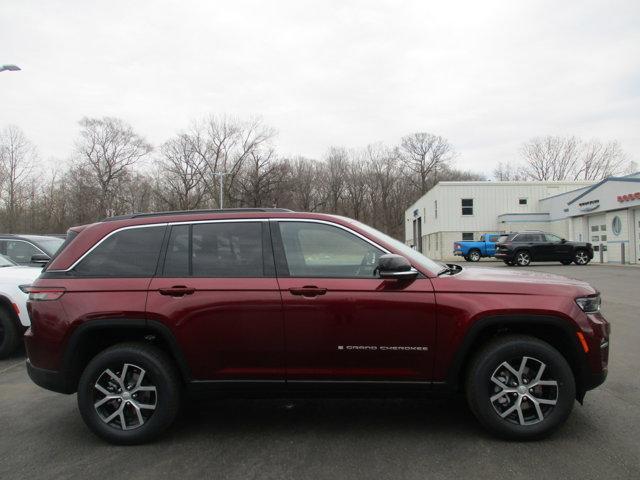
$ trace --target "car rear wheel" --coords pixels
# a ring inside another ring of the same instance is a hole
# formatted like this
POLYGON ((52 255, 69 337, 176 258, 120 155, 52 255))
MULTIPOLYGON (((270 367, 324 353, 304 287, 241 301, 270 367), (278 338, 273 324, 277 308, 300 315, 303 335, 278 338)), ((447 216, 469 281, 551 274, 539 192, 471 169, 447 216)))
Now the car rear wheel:
POLYGON ((528 266, 531 262, 531 256, 529 252, 525 250, 521 250, 516 253, 515 260, 515 264, 519 266, 528 266))
POLYGON ((565 422, 571 412, 576 394, 574 377, 571 369, 565 358, 552 346, 536 338, 522 335, 510 335, 495 340, 485 346, 473 359, 468 374, 466 384, 466 393, 469 406, 481 424, 491 432, 501 437, 514 440, 528 440, 542 438, 550 434, 565 422))
POLYGON ((0 307, 0 359, 8 357, 16 351, 20 344, 21 335, 17 325, 12 316, 8 313, 4 307, 0 307))
POLYGON ((586 251, 584 250, 577 250, 574 257, 574 261, 576 265, 584 265, 588 264, 590 260, 588 255, 586 251))
POLYGON ((470 251, 468 257, 469 257, 469 261, 473 262, 477 262, 481 259, 481 255, 479 250, 475 249, 470 251))
POLYGON ((145 443, 156 438, 173 423, 179 409, 181 393, 181 384, 174 364, 163 351, 153 346, 139 343, 125 343, 116 345, 105 350, 92 359, 81 375, 78 388, 78 406, 83 419, 87 425, 95 434, 112 443, 124 445, 145 443))

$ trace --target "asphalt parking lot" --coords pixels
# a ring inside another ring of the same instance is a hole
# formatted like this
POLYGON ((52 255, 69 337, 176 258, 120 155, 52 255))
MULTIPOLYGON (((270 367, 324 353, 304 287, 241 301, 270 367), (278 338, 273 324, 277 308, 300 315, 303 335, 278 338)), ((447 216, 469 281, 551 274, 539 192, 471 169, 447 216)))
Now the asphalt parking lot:
MULTIPOLYGON (((417 400, 256 400, 199 402, 188 404, 178 422, 164 438, 154 444, 134 447, 114 447, 99 440, 86 429, 77 411, 75 397, 60 395, 36 387, 27 377, 23 354, 0 362, 0 479, 71 478, 163 478, 296 479, 389 478, 393 479, 528 478, 640 479, 640 297, 640 268, 590 265, 583 267, 548 264, 528 268, 587 280, 603 293, 603 312, 612 323, 610 373, 606 384, 588 394, 584 407, 577 404, 566 426, 548 440, 529 443, 510 443, 492 438, 481 429, 461 399, 417 400)), ((479 267, 511 268, 499 263, 482 262, 479 267)))

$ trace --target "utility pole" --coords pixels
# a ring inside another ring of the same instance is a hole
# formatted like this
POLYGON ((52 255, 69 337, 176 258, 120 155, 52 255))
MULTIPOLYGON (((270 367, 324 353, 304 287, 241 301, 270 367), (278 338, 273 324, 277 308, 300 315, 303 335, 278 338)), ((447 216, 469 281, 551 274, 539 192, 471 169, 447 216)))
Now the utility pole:
POLYGON ((219 190, 220 188, 219 197, 219 208, 222 209, 224 208, 223 203, 223 195, 224 189, 223 191, 224 181, 224 176, 230 174, 227 172, 214 172, 213 175, 219 177, 219 190))

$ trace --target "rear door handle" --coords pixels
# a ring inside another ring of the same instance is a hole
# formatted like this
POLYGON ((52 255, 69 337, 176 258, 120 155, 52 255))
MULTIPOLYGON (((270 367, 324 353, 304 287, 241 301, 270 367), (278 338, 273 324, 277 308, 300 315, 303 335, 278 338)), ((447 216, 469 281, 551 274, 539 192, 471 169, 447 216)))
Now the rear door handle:
POLYGON ((172 296, 176 297, 193 294, 195 292, 195 288, 192 288, 184 286, 173 286, 169 288, 159 288, 158 291, 161 295, 172 296))
POLYGON ((327 292, 327 288, 321 288, 314 286, 305 286, 299 287, 289 288, 290 293, 293 295, 309 297, 313 297, 323 295, 327 292))

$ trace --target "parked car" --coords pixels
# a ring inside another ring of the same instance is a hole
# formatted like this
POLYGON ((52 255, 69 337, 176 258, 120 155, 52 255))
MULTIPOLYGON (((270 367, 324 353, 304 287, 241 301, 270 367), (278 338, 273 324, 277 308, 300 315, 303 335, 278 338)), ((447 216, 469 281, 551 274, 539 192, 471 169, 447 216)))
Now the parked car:
POLYGON ((15 352, 21 344, 23 334, 30 324, 26 304, 28 296, 25 288, 41 274, 41 268, 19 266, 9 258, 0 255, 0 359, 5 358, 15 352))
POLYGON ((610 326, 600 312, 600 294, 586 283, 550 274, 494 269, 477 269, 437 263, 396 240, 360 222, 338 216, 271 209, 128 215, 70 229, 67 243, 31 287, 28 305, 32 326, 25 335, 29 376, 41 387, 68 394, 76 392, 81 417, 94 433, 115 444, 143 443, 160 435, 175 419, 185 387, 197 391, 208 388, 220 395, 286 396, 315 395, 404 396, 463 391, 476 418, 493 433, 511 439, 533 439, 548 435, 567 420, 576 399, 582 401, 587 391, 602 383, 607 375, 610 326))
POLYGON ((489 233, 481 235, 481 236, 479 241, 456 241, 454 244, 454 256, 462 256, 466 261, 477 262, 482 258, 487 257, 492 257, 495 253, 495 244, 501 233, 489 233))
POLYGON ((64 239, 57 235, 30 235, 0 234, 0 254, 8 257, 15 262, 20 265, 41 266, 46 264, 64 242, 64 239))
POLYGON ((593 257, 593 246, 589 243, 568 241, 555 235, 537 231, 525 231, 525 232, 505 234, 500 237, 497 242, 495 257, 504 261, 507 265, 528 266, 531 262, 546 261, 560 261, 564 266, 573 263, 580 265, 587 265, 593 257))

